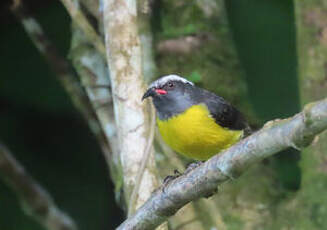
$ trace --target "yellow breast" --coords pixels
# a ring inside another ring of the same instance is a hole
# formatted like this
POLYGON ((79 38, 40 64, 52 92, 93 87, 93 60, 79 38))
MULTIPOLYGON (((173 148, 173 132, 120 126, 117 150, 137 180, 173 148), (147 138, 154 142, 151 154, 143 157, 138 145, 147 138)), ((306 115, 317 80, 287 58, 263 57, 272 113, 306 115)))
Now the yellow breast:
POLYGON ((163 120, 157 119, 159 130, 164 140, 172 149, 188 157, 199 160, 205 160, 224 149, 228 148, 242 137, 244 131, 236 130, 229 130, 217 124, 210 114, 205 104, 201 104, 199 105, 194 105, 181 114, 175 116, 167 120, 163 120))

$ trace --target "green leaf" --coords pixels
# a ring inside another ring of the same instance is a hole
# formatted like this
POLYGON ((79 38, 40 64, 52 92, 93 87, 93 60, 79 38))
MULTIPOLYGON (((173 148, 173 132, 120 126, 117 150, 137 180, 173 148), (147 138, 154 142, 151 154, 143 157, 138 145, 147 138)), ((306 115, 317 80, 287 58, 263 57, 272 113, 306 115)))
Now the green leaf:
POLYGON ((188 78, 188 80, 189 80, 195 83, 199 83, 201 80, 202 79, 200 74, 196 71, 193 71, 188 78))

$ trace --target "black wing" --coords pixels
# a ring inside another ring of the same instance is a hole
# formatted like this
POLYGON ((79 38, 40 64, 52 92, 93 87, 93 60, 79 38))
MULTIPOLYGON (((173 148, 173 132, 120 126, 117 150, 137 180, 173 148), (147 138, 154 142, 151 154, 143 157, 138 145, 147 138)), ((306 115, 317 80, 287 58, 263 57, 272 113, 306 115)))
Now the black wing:
POLYGON ((233 130, 246 130, 248 133, 250 129, 246 121, 243 116, 238 110, 225 100, 221 97, 214 94, 206 90, 202 89, 196 87, 198 91, 194 95, 198 103, 205 103, 208 108, 212 117, 214 118, 216 122, 223 127, 226 127, 233 130))

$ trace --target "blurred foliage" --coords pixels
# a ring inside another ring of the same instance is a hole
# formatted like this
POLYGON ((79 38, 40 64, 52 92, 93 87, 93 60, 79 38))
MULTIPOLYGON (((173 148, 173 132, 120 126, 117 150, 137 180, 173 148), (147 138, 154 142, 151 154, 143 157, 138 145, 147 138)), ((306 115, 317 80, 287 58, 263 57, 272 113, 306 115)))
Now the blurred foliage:
MULTIPOLYGON (((7 12, 8 20, 1 24, 2 33, 0 47, 2 54, 0 58, 1 63, 6 63, 1 67, 2 77, 0 79, 0 87, 1 95, 15 104, 23 106, 31 106, 36 108, 48 110, 50 112, 72 112, 72 105, 70 101, 54 75, 50 70, 45 60, 36 49, 18 22, 7 12)), ((36 10, 37 16, 46 32, 56 45, 59 51, 63 54, 67 53, 69 47, 70 31, 70 18, 59 4, 46 5, 42 10, 36 10)))
MULTIPOLYGON (((157 52, 156 59, 158 67, 159 75, 163 75, 175 73, 194 81, 198 85, 216 93, 225 98, 237 107, 251 119, 255 117, 248 99, 247 93, 247 89, 242 68, 238 60, 236 51, 230 34, 228 28, 224 7, 221 1, 214 1, 214 6, 210 15, 201 9, 199 1, 194 0, 190 1, 159 1, 155 2, 154 13, 155 20, 152 24, 157 52), (178 51, 177 49, 173 50, 173 47, 186 47, 178 51)), ((254 118, 252 123, 258 123, 254 118)))
MULTIPOLYGON (((115 204, 113 187, 110 181, 105 161, 95 139, 77 111, 73 108, 70 100, 43 58, 31 42, 20 25, 8 11, 3 17, 1 25, 0 49, 2 54, 0 58, 1 63, 0 94, 0 138, 11 150, 14 155, 25 167, 28 172, 48 190, 59 207, 72 216, 81 230, 98 229, 112 229, 122 221, 122 212, 115 204)), ((70 41, 70 19, 60 2, 52 2, 47 4, 40 3, 41 7, 32 8, 33 12, 39 20, 49 37, 56 45, 64 57, 68 52, 70 41)), ((25 229, 38 230, 44 229, 37 223, 23 213, 16 197, 8 187, 0 180, 0 229, 11 230, 25 229)))
POLYGON ((294 7, 293 1, 289 0, 263 0, 225 1, 228 13, 230 24, 232 28, 236 45, 238 50, 239 56, 245 69, 249 92, 252 101, 258 114, 264 120, 268 120, 279 117, 289 117, 300 110, 298 82, 296 70, 297 66, 295 30, 294 7))
MULTIPOLYGON (((75 219, 81 230, 98 229, 112 229, 122 221, 121 211, 115 204, 113 190, 100 149, 68 97, 45 62, 15 19, 7 12, 1 16, 0 59, 1 63, 0 94, 0 137, 31 174, 46 187, 53 196, 58 205, 75 219)), ((297 64, 294 19, 294 8, 292 0, 261 0, 225 1, 229 22, 233 33, 233 37, 226 33, 227 22, 221 20, 218 14, 208 18, 199 8, 196 1, 156 0, 152 25, 156 44, 169 39, 206 34, 206 39, 203 46, 197 47, 187 54, 164 53, 157 52, 156 58, 160 75, 174 72, 185 76, 198 84, 223 96, 251 116, 255 123, 260 126, 267 120, 286 117, 300 110, 296 68, 297 64), (237 53, 224 44, 230 44, 234 38, 237 53), (252 105, 257 116, 251 115, 250 109, 252 105), (235 62, 239 56, 242 64, 235 62)), ((300 187, 301 174, 298 166, 299 154, 294 149, 276 156, 270 160, 272 171, 265 171, 265 176, 277 178, 276 184, 269 184, 264 188, 253 187, 261 193, 246 193, 255 196, 277 198, 263 203, 268 206, 282 198, 288 197, 289 191, 295 191, 300 187), (275 193, 281 186, 285 193, 275 193)), ((46 1, 38 6, 34 3, 33 11, 63 55, 67 54, 70 42, 70 19, 59 2, 46 1)), ((23 214, 14 195, 7 186, 0 182, 0 229, 10 230, 29 229, 38 230, 43 228, 23 214)), ((231 229, 241 229, 245 223, 237 216, 226 215, 222 217, 231 229)), ((238 184, 233 184, 236 189, 226 196, 236 197, 237 186, 247 187, 246 175, 238 184)), ((317 199, 314 212, 323 212, 317 199)))
MULTIPOLYGON (((240 59, 244 67, 246 74, 246 80, 249 90, 251 101, 258 116, 264 121, 291 116, 300 110, 297 70, 296 43, 295 32, 294 3, 290 0, 279 0, 267 1, 255 0, 231 1, 225 0, 226 5, 230 22, 233 32, 240 59)), ((299 152, 293 149, 291 149, 280 153, 272 159, 272 163, 275 168, 282 185, 291 190, 296 190, 300 187, 301 175, 300 170, 298 166, 299 152)))

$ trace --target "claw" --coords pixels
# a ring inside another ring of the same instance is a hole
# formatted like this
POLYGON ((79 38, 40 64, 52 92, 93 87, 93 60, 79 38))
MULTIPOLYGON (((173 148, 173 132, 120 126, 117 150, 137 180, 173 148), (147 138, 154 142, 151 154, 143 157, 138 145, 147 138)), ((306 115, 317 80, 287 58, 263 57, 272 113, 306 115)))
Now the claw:
POLYGON ((165 177, 163 181, 163 185, 169 184, 168 183, 182 175, 176 168, 174 171, 174 175, 169 175, 165 177))
POLYGON ((175 179, 182 175, 176 168, 174 171, 174 175, 169 175, 165 177, 163 181, 162 188, 163 193, 165 193, 165 187, 171 182, 175 179))

